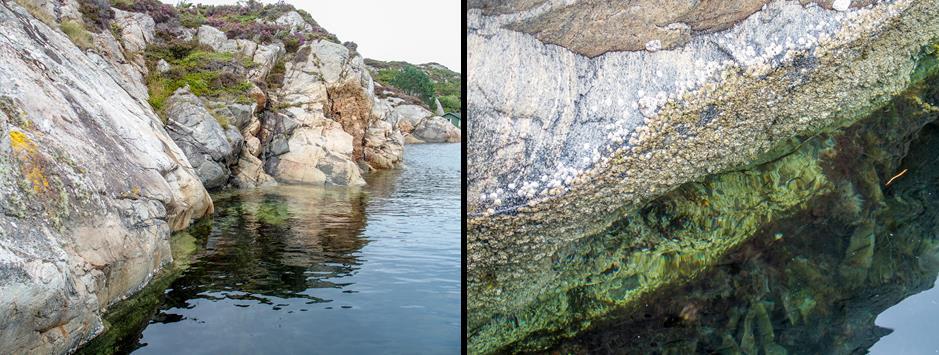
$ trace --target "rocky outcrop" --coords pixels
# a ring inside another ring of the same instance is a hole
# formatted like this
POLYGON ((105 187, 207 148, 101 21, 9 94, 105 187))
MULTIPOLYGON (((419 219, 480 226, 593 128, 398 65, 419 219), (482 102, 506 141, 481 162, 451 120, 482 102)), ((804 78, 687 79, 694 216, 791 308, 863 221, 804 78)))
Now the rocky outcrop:
POLYGON ((0 4, 0 152, 0 277, 0 353, 67 353, 102 330, 100 314, 112 304, 142 287, 162 265, 170 261, 169 233, 187 227, 191 220, 212 212, 212 202, 180 147, 171 139, 150 107, 130 94, 121 83, 122 77, 100 67, 107 64, 79 50, 63 33, 32 17, 25 8, 8 1, 0 4))
MULTIPOLYGON (((375 122, 373 111, 374 99, 371 79, 364 67, 361 56, 353 56, 345 46, 326 41, 317 41, 300 48, 293 60, 287 63, 283 87, 277 94, 278 104, 288 107, 265 118, 261 144, 266 146, 267 170, 278 180, 297 183, 326 183, 346 185, 364 184, 361 171, 355 162, 366 157, 364 150, 368 130, 375 122)), ((368 155, 381 159, 379 166, 386 165, 381 155, 368 155)), ((384 139, 384 135, 378 134, 372 137, 384 139)), ((372 142, 380 147, 381 142, 372 142)))
MULTIPOLYGON (((308 40, 297 52, 287 53, 283 41, 230 38, 216 27, 182 28, 164 17, 114 9, 95 19, 75 0, 43 1, 0 2, 0 211, 0 353, 69 353, 102 331, 101 314, 115 303, 140 290, 172 259, 168 235, 213 212, 213 203, 207 191, 231 185, 248 188, 276 184, 276 179, 287 183, 363 185, 362 169, 399 168, 403 159, 403 136, 374 97, 372 81, 359 56, 342 45, 323 40, 308 40), (57 26, 65 18, 87 26, 78 34, 94 43, 78 47, 57 26)), ((295 12, 282 17, 284 23, 300 31, 313 30, 319 38, 336 39, 295 12)))
MULTIPOLYGON (((939 34, 939 5, 932 1, 902 0, 872 4, 869 9, 856 9, 864 2, 838 2, 838 10, 791 1, 770 1, 739 22, 700 32, 668 46, 602 48, 603 41, 587 40, 583 49, 520 32, 517 24, 531 22, 550 35, 567 11, 629 12, 628 8, 578 8, 581 3, 516 1, 501 6, 484 1, 468 12, 469 127, 467 187, 470 218, 467 242, 469 341, 470 352, 492 352, 510 349, 541 350, 560 338, 572 336, 666 285, 709 268, 729 248, 752 237, 758 229, 810 198, 793 192, 818 196, 828 191, 822 179, 803 179, 816 174, 817 162, 781 159, 811 137, 850 125, 870 115, 921 78, 917 68, 939 34), (702 211, 718 202, 708 189, 748 191, 754 187, 734 171, 763 168, 762 163, 783 164, 778 171, 758 171, 769 178, 784 176, 789 188, 776 190, 772 198, 734 195, 731 206, 747 206, 750 199, 774 204, 756 220, 745 220, 750 214, 731 215, 732 207, 717 212, 718 219, 678 211, 702 211), (659 229, 683 228, 679 238, 655 231, 659 229), (709 234, 729 221, 738 224, 732 229, 720 227, 721 233, 709 234), (594 256, 616 254, 611 260, 594 256), (665 198, 683 185, 689 187, 665 198), (713 226, 693 231, 695 225, 713 226), (613 227, 628 230, 612 234, 613 227), (727 180, 715 181, 721 172, 727 180)), ((595 26, 585 23, 572 27, 601 32, 607 24, 600 21, 595 26)), ((643 31, 606 31, 611 36, 643 31)), ((628 6, 657 6, 640 2, 628 6)))
POLYGON ((197 96, 193 95, 186 86, 178 90, 167 100, 166 109, 167 124, 166 128, 170 136, 182 149, 190 163, 206 188, 210 189, 222 187, 227 184, 230 174, 229 166, 236 162, 244 140, 234 124, 228 123, 223 127, 197 96))
POLYGON ((435 116, 432 112, 421 106, 407 103, 395 97, 389 97, 381 100, 387 115, 386 120, 397 128, 404 136, 405 142, 410 144, 431 143, 455 143, 461 141, 461 130, 441 117, 435 116))

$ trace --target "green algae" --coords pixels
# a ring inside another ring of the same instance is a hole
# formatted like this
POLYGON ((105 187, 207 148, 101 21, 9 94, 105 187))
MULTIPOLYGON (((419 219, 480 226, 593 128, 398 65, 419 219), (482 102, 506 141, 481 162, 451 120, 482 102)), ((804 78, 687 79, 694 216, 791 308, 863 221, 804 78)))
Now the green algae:
POLYGON ((170 241, 173 261, 158 272, 148 284, 134 295, 112 306, 107 312, 103 320, 104 326, 104 331, 79 349, 75 354, 89 354, 104 355, 128 353, 135 349, 127 347, 134 343, 139 335, 163 301, 165 290, 188 269, 191 262, 200 249, 200 241, 206 237, 211 229, 211 219, 203 219, 192 226, 186 231, 173 234, 170 241))
MULTIPOLYGON (((676 348, 691 353, 750 354, 822 353, 829 354, 860 353, 888 332, 874 325, 876 315, 909 295, 932 286, 939 270, 939 202, 932 197, 939 192, 939 167, 936 163, 939 150, 939 125, 933 123, 917 134, 908 151, 896 165, 911 170, 907 178, 889 186, 883 186, 882 194, 862 194, 870 202, 861 216, 852 220, 828 213, 821 213, 833 196, 819 196, 812 204, 819 206, 776 221, 757 236, 726 255, 716 266, 688 284, 672 286, 660 293, 669 297, 659 297, 632 313, 621 314, 618 320, 582 334, 556 349, 563 353, 587 353, 601 351, 624 353, 674 353, 676 348), (646 321, 668 319, 693 304, 701 316, 671 324, 646 321), (840 269, 865 271, 860 273, 831 272, 840 269), (782 230, 785 236, 780 240, 772 230, 782 230), (857 257, 859 249, 865 251, 861 263, 857 257)), ((907 150, 905 143, 888 149, 907 150)))
MULTIPOLYGON (((502 312, 488 320, 474 319, 470 313, 469 350, 473 353, 542 351, 579 334, 608 326, 615 319, 632 316, 666 296, 661 291, 696 281, 735 250, 745 259, 759 258, 762 251, 745 248, 749 241, 762 235, 770 235, 773 241, 786 242, 795 232, 772 228, 780 222, 810 213, 828 216, 855 232, 845 237, 847 244, 839 243, 839 261, 828 268, 854 286, 873 277, 885 278, 895 273, 896 263, 879 264, 875 254, 879 234, 860 224, 884 203, 884 184, 896 172, 906 144, 923 125, 935 119, 936 111, 928 101, 936 96, 935 76, 939 65, 935 51, 924 50, 911 78, 915 84, 885 107, 852 125, 807 137, 796 137, 783 143, 740 170, 707 177, 703 181, 686 184, 639 208, 628 211, 604 233, 579 240, 550 257, 551 279, 536 294, 514 295, 502 312)), ((771 340, 777 336, 767 331, 768 308, 778 310, 790 324, 808 326, 815 319, 831 311, 828 300, 836 297, 830 290, 810 289, 796 281, 769 307, 762 304, 740 315, 742 327, 734 336, 722 336, 721 341, 739 353, 754 353, 760 348, 766 353, 786 353, 785 349, 771 340)), ((818 287, 831 279, 815 261, 795 256, 789 267, 794 279, 818 287)), ((479 281, 470 280, 469 290, 482 286, 492 291, 500 282, 500 272, 491 271, 479 281)), ((656 349, 668 353, 676 350, 656 349)))

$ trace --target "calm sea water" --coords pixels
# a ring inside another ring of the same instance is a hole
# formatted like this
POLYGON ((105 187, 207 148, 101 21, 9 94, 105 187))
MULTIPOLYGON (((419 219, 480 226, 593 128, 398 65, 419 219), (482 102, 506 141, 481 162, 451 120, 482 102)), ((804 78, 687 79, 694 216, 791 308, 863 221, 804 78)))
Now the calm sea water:
POLYGON ((188 269, 165 290, 163 302, 136 342, 134 354, 162 354, 183 352, 190 354, 424 353, 429 355, 460 352, 460 242, 460 144, 455 144, 406 146, 406 169, 370 175, 367 187, 360 189, 283 186, 274 188, 231 192, 214 196, 217 211, 208 235, 199 240, 203 247, 188 269))

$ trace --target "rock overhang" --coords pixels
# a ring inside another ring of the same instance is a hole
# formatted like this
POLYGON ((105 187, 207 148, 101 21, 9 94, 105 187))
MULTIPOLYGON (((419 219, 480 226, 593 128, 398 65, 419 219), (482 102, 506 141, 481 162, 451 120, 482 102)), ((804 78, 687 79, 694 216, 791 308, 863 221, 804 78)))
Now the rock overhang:
MULTIPOLYGON (((636 147, 644 137, 642 128, 658 121, 669 120, 659 112, 668 104, 685 105, 709 87, 721 87, 732 77, 748 76, 757 81, 774 69, 788 67, 794 86, 818 65, 819 50, 852 40, 835 36, 860 26, 876 32, 876 24, 897 16, 906 2, 884 2, 845 12, 826 9, 814 3, 803 5, 795 1, 772 1, 734 26, 723 31, 697 33, 684 45, 671 50, 606 52, 593 58, 581 55, 561 46, 543 43, 533 36, 506 28, 513 23, 544 14, 565 3, 547 2, 534 9, 508 15, 485 16, 480 9, 469 12, 469 48, 468 63, 470 67, 469 110, 473 116, 469 154, 470 163, 479 168, 469 173, 470 212, 475 215, 491 212, 512 212, 521 206, 566 192, 577 177, 602 167, 618 150, 636 147), (515 160, 532 163, 496 170, 488 166, 515 160), (496 164, 484 164, 495 155, 496 164), (489 58, 504 58, 498 62, 489 58)), ((712 104, 694 123, 703 126, 724 112, 712 104)), ((689 130, 685 126, 675 125, 677 130, 689 130)))
MULTIPOLYGON (((930 1, 900 0, 842 12, 782 1, 770 2, 764 10, 796 14, 806 11, 813 13, 826 31, 771 56, 747 55, 752 50, 734 43, 758 32, 759 26, 746 31, 747 22, 762 15, 759 11, 733 28, 690 40, 689 45, 699 44, 698 50, 719 45, 705 38, 727 38, 731 49, 717 48, 732 62, 681 95, 669 94, 645 113, 638 102, 624 111, 633 117, 621 142, 565 181, 535 196, 505 196, 525 185, 523 179, 548 182, 562 171, 557 165, 585 157, 583 145, 610 141, 608 123, 588 114, 595 102, 600 113, 607 98, 614 104, 617 96, 592 95, 645 90, 641 85, 676 90, 678 81, 662 83, 655 72, 645 73, 637 68, 661 65, 654 57, 670 62, 688 55, 686 48, 648 52, 612 52, 591 59, 555 45, 546 45, 531 36, 505 29, 502 25, 518 18, 517 14, 489 16, 478 10, 469 11, 469 139, 468 197, 469 211, 467 267, 471 335, 490 325, 493 332, 500 319, 547 301, 534 296, 561 276, 552 274, 551 259, 583 237, 601 235, 616 221, 644 203, 679 186, 718 173, 751 167, 784 155, 815 134, 846 126, 868 115, 910 86, 924 51, 939 39, 939 4, 930 1), (631 64, 641 80, 620 87, 599 88, 596 83, 620 84, 612 73, 628 72, 631 64), (552 72, 546 67, 564 74, 543 78, 552 72), (644 60, 624 62, 630 55, 644 60), (582 89, 580 80, 595 84, 582 89), (509 57, 495 62, 492 55, 509 57), (537 70, 525 71, 532 64, 537 70)), ((693 72, 697 57, 692 56, 674 71, 693 72)), ((777 52, 775 46, 759 37, 753 40, 769 53, 777 52)), ((470 347, 480 350, 500 340, 475 340, 470 347)), ((798 29, 813 28, 801 22, 798 29)))

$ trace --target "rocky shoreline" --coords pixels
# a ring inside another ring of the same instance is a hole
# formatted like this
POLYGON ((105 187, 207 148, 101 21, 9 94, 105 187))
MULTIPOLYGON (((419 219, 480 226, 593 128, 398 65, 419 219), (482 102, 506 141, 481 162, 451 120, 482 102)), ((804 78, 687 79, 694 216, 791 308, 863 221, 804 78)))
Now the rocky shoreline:
POLYGON ((460 130, 421 106, 411 107, 395 96, 378 97, 376 86, 353 44, 342 44, 305 14, 288 5, 247 4, 256 13, 251 21, 205 13, 247 10, 235 7, 174 7, 154 1, 22 1, 0 2, 0 195, 0 295, 0 318, 0 353, 69 353, 103 331, 102 315, 112 306, 144 287, 161 269, 172 262, 170 233, 186 229, 192 221, 211 216, 214 207, 207 190, 266 186, 274 184, 362 185, 368 171, 401 167, 405 142, 459 142, 460 130))

